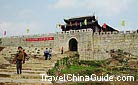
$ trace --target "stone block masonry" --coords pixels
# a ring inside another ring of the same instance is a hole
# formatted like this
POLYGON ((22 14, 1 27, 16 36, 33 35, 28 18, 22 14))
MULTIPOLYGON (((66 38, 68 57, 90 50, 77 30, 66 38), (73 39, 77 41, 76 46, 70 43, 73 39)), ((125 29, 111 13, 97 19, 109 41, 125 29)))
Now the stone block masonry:
POLYGON ((73 30, 54 33, 50 34, 36 35, 25 36, 3 37, 1 46, 4 47, 10 46, 15 47, 21 46, 25 47, 29 49, 29 52, 33 52, 31 50, 32 47, 34 51, 34 48, 39 49, 41 55, 47 46, 47 48, 52 48, 55 53, 60 53, 61 51, 62 46, 64 51, 73 51, 75 50, 79 52, 80 56, 80 60, 102 60, 106 59, 110 57, 109 52, 112 49, 120 49, 130 53, 134 55, 138 56, 138 33, 136 32, 132 32, 128 31, 124 32, 115 32, 117 31, 111 32, 97 32, 93 33, 92 29, 84 29, 80 30, 73 30), (25 40, 28 38, 36 38, 41 40, 29 42, 25 40), (46 38, 48 37, 52 37, 55 38, 51 40, 47 39, 43 39, 41 38, 46 38))

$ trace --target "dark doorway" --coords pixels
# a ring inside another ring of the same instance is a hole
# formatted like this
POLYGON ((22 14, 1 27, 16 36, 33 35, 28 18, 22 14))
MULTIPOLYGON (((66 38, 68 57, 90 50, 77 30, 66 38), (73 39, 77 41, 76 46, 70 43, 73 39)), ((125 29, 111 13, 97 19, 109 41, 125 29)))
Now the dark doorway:
POLYGON ((73 39, 70 39, 69 44, 69 50, 72 51, 78 51, 78 43, 76 39, 75 38, 71 38, 73 39))

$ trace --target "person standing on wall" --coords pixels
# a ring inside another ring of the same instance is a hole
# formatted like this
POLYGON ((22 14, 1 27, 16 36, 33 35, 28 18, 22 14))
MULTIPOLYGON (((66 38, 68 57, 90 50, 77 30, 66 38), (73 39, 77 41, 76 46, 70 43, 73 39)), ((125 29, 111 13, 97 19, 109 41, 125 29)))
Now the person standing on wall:
POLYGON ((24 60, 24 53, 21 46, 18 47, 18 52, 15 57, 14 60, 15 63, 16 61, 17 74, 21 74, 22 72, 22 64, 24 60))
POLYGON ((61 49, 61 54, 63 54, 63 46, 61 49))
POLYGON ((52 48, 50 48, 49 51, 49 61, 51 59, 52 55, 52 48))
POLYGON ((49 55, 49 51, 47 47, 46 50, 44 52, 45 60, 47 60, 49 55))

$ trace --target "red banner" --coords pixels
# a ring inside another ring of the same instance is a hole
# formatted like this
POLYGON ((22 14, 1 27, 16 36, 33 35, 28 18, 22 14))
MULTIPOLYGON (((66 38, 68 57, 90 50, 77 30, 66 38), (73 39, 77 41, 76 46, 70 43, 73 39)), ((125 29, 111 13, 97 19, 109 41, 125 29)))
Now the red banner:
POLYGON ((27 43, 28 42, 35 41, 45 41, 50 40, 54 40, 54 37, 43 37, 41 38, 26 38, 27 43))

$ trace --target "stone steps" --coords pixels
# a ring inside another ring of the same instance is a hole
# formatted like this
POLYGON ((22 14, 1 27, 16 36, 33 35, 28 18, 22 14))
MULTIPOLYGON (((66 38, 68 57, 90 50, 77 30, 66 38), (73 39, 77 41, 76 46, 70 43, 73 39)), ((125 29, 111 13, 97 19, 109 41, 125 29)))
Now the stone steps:
POLYGON ((25 62, 25 64, 23 64, 22 69, 22 74, 20 74, 20 75, 16 73, 16 64, 12 64, 8 67, 4 69, 0 69, 0 84, 1 85, 1 83, 5 83, 9 85, 18 85, 18 84, 22 85, 26 84, 25 85, 51 85, 53 84, 50 82, 45 82, 41 81, 41 75, 39 74, 46 74, 48 70, 52 68, 57 61, 58 60, 59 60, 71 54, 67 53, 62 55, 60 54, 56 54, 52 56, 51 60, 44 60, 44 58, 45 57, 41 56, 36 57, 38 58, 30 57, 28 61, 25 62))
MULTIPOLYGON (((36 74, 45 73, 47 71, 41 71, 29 70, 23 70, 23 73, 36 74)), ((16 72, 16 70, 6 70, 0 69, 0 73, 3 72, 9 72, 7 73, 12 72, 16 72)))
POLYGON ((44 58, 42 57, 35 58, 31 58, 27 61, 25 62, 27 63, 23 64, 22 70, 22 74, 18 75, 20 74, 16 74, 16 64, 12 64, 8 67, 5 69, 0 69, 0 83, 3 82, 5 83, 16 84, 14 85, 18 84, 25 85, 23 84, 28 85, 26 84, 30 85, 34 84, 35 85, 50 85, 53 83, 49 82, 45 82, 41 81, 41 75, 39 74, 46 74, 48 70, 52 68, 57 61, 58 60, 59 60, 65 56, 66 55, 61 55, 60 54, 52 56, 52 59, 50 60, 44 60, 44 58))
MULTIPOLYGON (((9 72, 0 72, 1 75, 3 75, 3 77, 5 77, 4 75, 9 75, 9 77, 13 78, 13 79, 23 78, 23 79, 32 79, 32 78, 37 78, 38 79, 39 78, 40 79, 41 77, 40 74, 30 74, 30 73, 22 73, 22 74, 16 74, 16 72, 10 72, 10 73, 9 72), (20 77, 19 77, 20 76, 20 77)), ((2 77, 2 76, 1 76, 2 77)))
POLYGON ((4 83, 4 85, 6 84, 6 85, 54 85, 50 82, 49 81, 41 81, 41 79, 29 79, 27 80, 27 79, 15 79, 13 80, 12 78, 0 78, 0 85, 2 84, 3 85, 2 83, 4 83), (1 83, 1 82, 3 82, 1 83))

